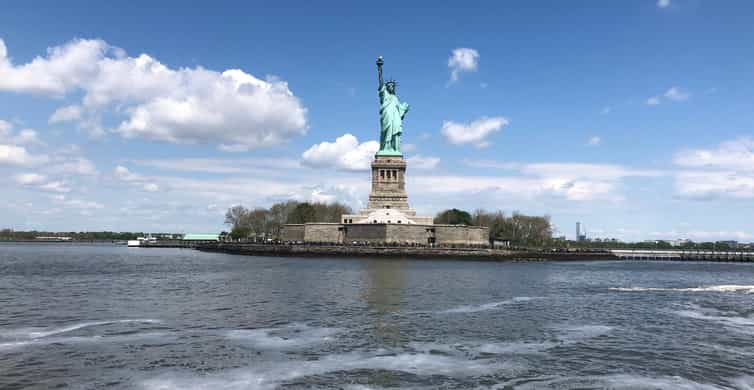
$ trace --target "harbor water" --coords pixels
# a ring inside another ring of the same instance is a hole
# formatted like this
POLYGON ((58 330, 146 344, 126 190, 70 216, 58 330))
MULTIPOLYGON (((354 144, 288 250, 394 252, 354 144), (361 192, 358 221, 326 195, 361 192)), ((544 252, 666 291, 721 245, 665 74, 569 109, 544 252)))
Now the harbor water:
POLYGON ((754 389, 754 263, 628 261, 550 262, 487 262, 444 260, 247 257, 183 249, 129 248, 125 246, 57 244, 0 244, 0 389, 8 389, 387 389, 391 388, 448 389, 754 389))

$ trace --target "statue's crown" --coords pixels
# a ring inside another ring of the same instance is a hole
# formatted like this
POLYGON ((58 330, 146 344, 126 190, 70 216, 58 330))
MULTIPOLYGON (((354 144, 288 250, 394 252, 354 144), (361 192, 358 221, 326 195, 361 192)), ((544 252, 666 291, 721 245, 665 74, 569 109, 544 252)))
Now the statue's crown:
POLYGON ((391 79, 386 82, 386 85, 390 85, 391 84, 395 86, 396 84, 397 86, 397 82, 395 80, 391 79))

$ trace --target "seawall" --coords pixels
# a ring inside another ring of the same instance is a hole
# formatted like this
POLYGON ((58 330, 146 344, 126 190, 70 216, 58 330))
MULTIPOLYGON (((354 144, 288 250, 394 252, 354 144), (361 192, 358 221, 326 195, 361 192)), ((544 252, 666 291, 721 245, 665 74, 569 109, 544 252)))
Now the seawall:
POLYGON ((308 257, 388 257, 401 258, 434 259, 440 258, 499 261, 506 260, 597 260, 618 259, 608 251, 586 252, 570 252, 516 251, 499 249, 477 248, 440 248, 418 247, 384 246, 355 246, 333 245, 300 245, 237 243, 221 243, 206 243, 198 245, 194 248, 203 251, 255 256, 285 256, 308 257))

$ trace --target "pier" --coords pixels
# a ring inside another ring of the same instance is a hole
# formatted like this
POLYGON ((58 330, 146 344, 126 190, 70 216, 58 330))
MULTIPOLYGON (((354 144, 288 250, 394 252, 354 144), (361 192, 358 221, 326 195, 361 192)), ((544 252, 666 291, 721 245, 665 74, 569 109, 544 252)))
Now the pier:
POLYGON ((720 261, 733 262, 738 261, 749 262, 754 261, 754 252, 744 251, 720 251, 698 250, 608 250, 615 256, 621 259, 644 260, 665 260, 688 261, 720 261))

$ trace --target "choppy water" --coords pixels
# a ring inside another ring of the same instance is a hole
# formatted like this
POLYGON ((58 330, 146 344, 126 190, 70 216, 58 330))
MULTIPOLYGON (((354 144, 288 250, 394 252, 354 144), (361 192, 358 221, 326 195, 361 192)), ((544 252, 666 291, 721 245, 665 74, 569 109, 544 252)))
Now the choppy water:
POLYGON ((639 262, 579 262, 505 263, 425 260, 256 258, 180 250, 93 246, 0 244, 0 389, 69 387, 77 389, 122 388, 147 389, 262 389, 333 388, 356 389, 407 388, 554 389, 754 389, 754 264, 639 262))

